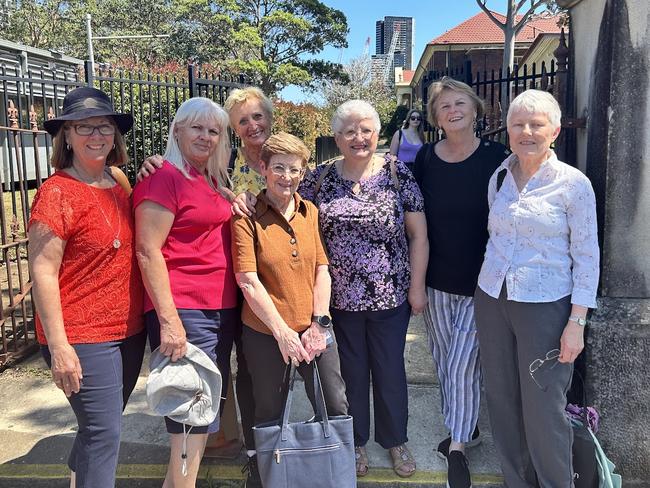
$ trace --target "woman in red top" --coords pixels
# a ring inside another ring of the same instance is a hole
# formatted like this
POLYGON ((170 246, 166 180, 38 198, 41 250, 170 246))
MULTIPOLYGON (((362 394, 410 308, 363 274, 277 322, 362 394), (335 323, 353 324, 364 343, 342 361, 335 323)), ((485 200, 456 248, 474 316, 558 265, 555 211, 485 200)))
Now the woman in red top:
POLYGON ((45 128, 54 138, 52 164, 57 170, 39 189, 33 204, 29 226, 29 265, 37 314, 36 321, 37 336, 56 385, 65 392, 78 420, 78 432, 68 461, 72 487, 114 487, 119 446, 122 411, 136 383, 141 366, 146 338, 143 331, 142 314, 143 288, 134 254, 133 221, 128 194, 115 179, 125 177, 114 165, 126 163, 127 155, 123 135, 133 124, 131 114, 115 113, 108 97, 102 92, 93 88, 83 87, 72 91, 64 98, 62 115, 45 123, 45 128))
MULTIPOLYGON (((234 277, 230 245, 230 204, 223 193, 227 180, 227 164, 230 153, 230 143, 227 135, 228 117, 224 110, 209 99, 197 97, 186 101, 180 106, 171 125, 163 167, 134 187, 133 202, 135 210, 137 255, 148 296, 145 301, 145 321, 152 349, 160 346, 160 351, 175 361, 185 355, 187 341, 200 348, 219 366, 224 384, 228 384, 228 367, 235 326, 238 322, 237 303, 237 288, 234 277)), ((199 466, 208 434, 219 430, 219 419, 207 427, 193 427, 186 437, 184 426, 166 418, 167 429, 171 436, 171 457, 164 486, 194 487, 199 466), (182 458, 184 439, 187 443, 186 459, 182 458), (184 476, 182 467, 185 463, 187 470, 184 476)))

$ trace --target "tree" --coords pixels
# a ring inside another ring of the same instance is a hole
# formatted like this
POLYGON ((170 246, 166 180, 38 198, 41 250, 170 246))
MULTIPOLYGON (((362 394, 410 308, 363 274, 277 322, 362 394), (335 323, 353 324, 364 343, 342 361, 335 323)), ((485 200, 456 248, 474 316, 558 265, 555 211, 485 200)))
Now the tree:
POLYGON ((352 59, 343 67, 343 72, 347 80, 323 80, 318 90, 319 95, 324 99, 327 110, 330 116, 339 104, 351 99, 361 99, 370 103, 377 111, 383 126, 389 121, 396 107, 396 100, 393 91, 384 85, 381 79, 373 79, 371 58, 366 55, 352 59))
POLYGON ((250 76, 268 94, 274 94, 288 85, 312 86, 315 80, 339 77, 340 66, 320 60, 305 60, 303 56, 319 54, 328 45, 337 48, 348 47, 346 38, 348 30, 346 17, 341 11, 328 7, 318 0, 234 0, 232 11, 235 26, 234 35, 236 48, 231 57, 233 65, 250 76))
POLYGON ((494 16, 491 10, 486 6, 487 0, 476 0, 477 4, 486 14, 504 33, 504 52, 502 66, 502 73, 507 73, 508 69, 512 70, 514 65, 514 56, 516 36, 527 23, 534 18, 535 13, 539 8, 544 7, 548 10, 556 10, 555 0, 508 0, 508 3, 505 22, 502 22, 494 16))

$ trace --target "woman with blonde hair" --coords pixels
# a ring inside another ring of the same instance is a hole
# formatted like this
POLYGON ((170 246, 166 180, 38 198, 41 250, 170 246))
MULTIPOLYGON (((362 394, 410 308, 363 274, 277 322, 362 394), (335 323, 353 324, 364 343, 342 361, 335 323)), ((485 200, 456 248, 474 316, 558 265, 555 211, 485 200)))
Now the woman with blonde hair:
POLYGON ((407 114, 402 126, 393 136, 391 141, 389 153, 393 155, 398 159, 406 164, 409 169, 412 169, 417 153, 424 143, 424 117, 422 112, 417 109, 411 109, 407 114))
POLYGON ((508 154, 506 146, 477 137, 476 124, 483 114, 483 101, 464 83, 446 77, 430 86, 427 106, 429 123, 444 132, 444 138, 438 142, 424 145, 418 153, 413 171, 424 198, 429 240, 429 257, 426 277, 428 304, 424 314, 430 348, 437 368, 442 398, 442 413, 450 435, 439 443, 437 453, 448 463, 448 482, 450 488, 467 488, 472 484, 465 449, 480 442, 477 424, 480 401, 480 374, 478 341, 473 310, 473 296, 487 240, 487 186, 491 175, 508 154))
MULTIPOLYGON (((179 108, 171 125, 163 166, 153 174, 136 185, 133 195, 133 204, 135 211, 137 256, 148 296, 145 300, 145 321, 152 350, 159 346, 160 352, 175 361, 185 355, 187 340, 202 350, 218 365, 225 385, 228 380, 230 354, 234 332, 238 322, 237 292, 232 263, 230 230, 231 206, 224 189, 227 185, 227 163, 230 152, 230 143, 227 135, 228 119, 225 111, 210 99, 198 97, 185 101, 179 108)), ((177 488, 194 486, 208 434, 219 430, 219 417, 207 427, 193 427, 187 436, 183 425, 166 418, 167 429, 171 436, 170 461, 164 486, 177 488)))

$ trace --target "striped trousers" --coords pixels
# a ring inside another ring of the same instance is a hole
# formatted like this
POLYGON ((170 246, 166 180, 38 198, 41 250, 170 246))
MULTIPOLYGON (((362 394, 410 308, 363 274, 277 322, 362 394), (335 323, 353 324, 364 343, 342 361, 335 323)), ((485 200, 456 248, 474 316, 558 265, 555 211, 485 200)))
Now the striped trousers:
POLYGON ((470 439, 477 422, 480 403, 480 371, 478 339, 474 317, 474 308, 473 297, 451 294, 427 287, 428 303, 424 316, 430 349, 437 368, 440 386, 444 421, 451 434, 452 441, 467 443, 470 439))

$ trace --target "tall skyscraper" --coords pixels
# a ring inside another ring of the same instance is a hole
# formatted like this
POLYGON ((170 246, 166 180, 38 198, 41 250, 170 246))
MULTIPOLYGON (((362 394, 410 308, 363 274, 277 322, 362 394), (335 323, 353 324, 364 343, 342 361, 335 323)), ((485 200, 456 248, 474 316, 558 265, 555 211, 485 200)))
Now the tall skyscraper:
POLYGON ((389 52, 396 26, 399 26, 397 33, 398 36, 394 56, 394 66, 412 70, 413 60, 415 20, 411 17, 386 16, 383 20, 376 21, 376 54, 388 54, 389 52))

